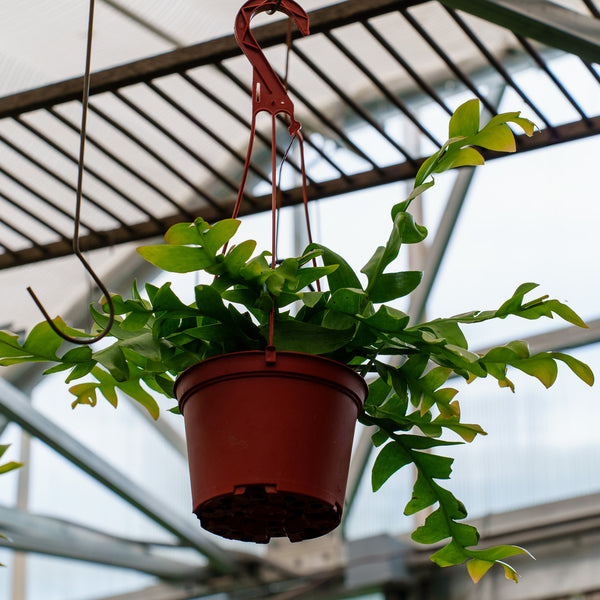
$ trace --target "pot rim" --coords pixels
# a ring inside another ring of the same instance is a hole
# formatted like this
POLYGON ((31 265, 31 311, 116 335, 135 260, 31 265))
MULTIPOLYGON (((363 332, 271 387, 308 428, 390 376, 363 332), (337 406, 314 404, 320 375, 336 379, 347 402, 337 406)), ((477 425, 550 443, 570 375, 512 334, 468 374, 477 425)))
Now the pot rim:
MULTIPOLYGON (((368 393, 368 386, 363 377, 346 364, 318 355, 289 351, 277 351, 276 356, 302 359, 315 362, 329 364, 332 368, 337 369, 349 376, 363 389, 363 393, 355 392, 343 384, 338 385, 350 393, 353 398, 359 412, 362 408, 368 393)), ((180 399, 177 390, 182 384, 182 380, 199 367, 209 365, 224 360, 230 360, 240 357, 265 356, 266 352, 262 350, 251 350, 222 354, 208 358, 193 365, 184 370, 176 379, 174 383, 174 391, 181 412, 183 415, 183 405, 190 391, 184 391, 180 399)), ((276 371, 277 363, 271 364, 265 362, 265 370, 261 375, 269 377, 269 367, 273 369, 272 376, 285 375, 286 371, 292 373, 300 378, 313 379, 310 375, 305 375, 300 371, 292 369, 276 371)), ((316 377, 328 385, 338 387, 332 380, 316 377)), ((245 369, 249 377, 255 369, 245 369)), ((215 376, 214 381, 228 378, 228 376, 223 377, 215 376)), ((244 373, 244 367, 240 368, 240 375, 244 373)))

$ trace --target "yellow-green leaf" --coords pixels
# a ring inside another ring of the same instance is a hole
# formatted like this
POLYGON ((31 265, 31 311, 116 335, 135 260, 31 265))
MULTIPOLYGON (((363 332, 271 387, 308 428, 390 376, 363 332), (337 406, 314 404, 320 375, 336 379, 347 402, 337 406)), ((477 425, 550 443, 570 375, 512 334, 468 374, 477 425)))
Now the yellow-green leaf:
POLYGON ((528 359, 513 361, 510 364, 520 370, 536 378, 547 388, 551 387, 555 381, 557 376, 557 367, 555 362, 552 358, 540 357, 535 356, 528 359))
POLYGON ((508 580, 511 580, 518 584, 519 579, 518 578, 518 572, 510 565, 501 561, 496 561, 504 568, 505 576, 508 580))
POLYGON ((474 135, 479 131, 480 115, 479 100, 473 99, 464 103, 457 108, 451 118, 449 124, 449 138, 458 137, 468 137, 474 135))
POLYGON ((486 127, 471 140, 473 144, 493 151, 512 152, 516 151, 516 145, 514 135, 511 129, 505 124, 499 124, 490 127, 486 127))
POLYGON ((207 268, 213 265, 213 261, 209 254, 202 248, 198 247, 180 246, 171 246, 164 244, 159 245, 139 247, 137 251, 144 259, 163 270, 171 272, 184 273, 191 272, 207 268))
POLYGON ((477 559, 473 559, 467 562, 467 569, 471 578, 474 583, 478 583, 481 579, 494 564, 494 561, 490 561, 477 559))
POLYGON ((449 151, 439 165, 435 170, 437 172, 442 172, 447 170, 464 166, 474 166, 483 165, 485 161, 482 155, 475 149, 470 147, 469 147, 458 150, 453 150, 449 151))
POLYGON ((590 386, 594 385, 594 375, 590 367, 586 364, 572 356, 567 354, 557 352, 547 353, 552 358, 564 362, 579 378, 590 386))

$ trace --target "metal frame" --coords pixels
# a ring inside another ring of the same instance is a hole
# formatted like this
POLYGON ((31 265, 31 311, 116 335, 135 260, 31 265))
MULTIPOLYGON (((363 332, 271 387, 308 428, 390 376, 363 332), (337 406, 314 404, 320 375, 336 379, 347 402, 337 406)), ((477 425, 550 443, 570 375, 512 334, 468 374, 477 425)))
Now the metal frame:
POLYGON ((30 514, 20 510, 0 506, 0 527, 10 539, 0 538, 0 545, 20 552, 33 552, 131 569, 150 574, 165 580, 197 580, 209 576, 212 570, 203 565, 195 566, 151 553, 155 549, 160 552, 161 547, 151 542, 130 540, 108 535, 102 532, 54 518, 30 514))
POLYGON ((483 0, 476 2, 465 0, 439 0, 444 4, 453 8, 462 10, 509 29, 516 33, 536 40, 545 44, 577 55, 589 62, 600 62, 600 22, 592 16, 588 17, 555 3, 542 0, 529 0, 525 2, 517 0, 483 0))
MULTIPOLYGON (((87 175, 107 191, 102 199, 87 190, 84 199, 114 224, 99 227, 88 218, 81 240, 82 249, 88 250, 161 235, 173 223, 201 216, 210 221, 229 215, 236 191, 237 179, 243 152, 182 103, 171 89, 170 76, 185 84, 214 109, 227 112, 248 135, 249 121, 230 99, 226 88, 204 84, 204 74, 218 77, 249 95, 249 85, 239 79, 232 67, 240 52, 233 36, 228 36, 93 74, 91 81, 91 110, 102 127, 90 136, 90 143, 115 173, 111 174, 88 158, 86 165, 87 175), (188 129, 203 134, 230 158, 227 164, 215 164, 210 150, 197 149, 185 135, 174 133, 164 116, 156 116, 140 100, 141 89, 147 102, 162 102, 188 124, 188 129), (202 176, 185 173, 160 147, 151 145, 127 120, 107 110, 107 103, 116 104, 124 114, 134 112, 146 131, 160 136, 197 165, 202 176), (187 191, 179 198, 134 164, 138 156, 168 171, 187 191), (103 136, 118 130, 140 154, 127 158, 115 152, 103 136), (142 203, 121 182, 123 171, 145 190, 142 203), (132 215, 125 218, 120 207, 132 215)), ((432 142, 439 136, 416 116, 410 93, 402 96, 379 76, 343 37, 344 28, 353 23, 398 66, 398 73, 408 78, 414 90, 449 114, 450 110, 436 86, 452 78, 473 94, 492 115, 494 102, 472 76, 446 52, 418 18, 418 10, 439 6, 431 0, 350 0, 310 13, 313 39, 323 41, 340 56, 340 70, 355 69, 373 89, 369 100, 361 101, 351 97, 311 56, 311 37, 294 41, 293 57, 328 90, 339 106, 335 115, 314 104, 297 83, 289 87, 292 96, 316 128, 365 162, 362 171, 348 175, 329 151, 324 151, 308 130, 306 142, 338 175, 322 182, 308 170, 310 201, 413 177, 423 158, 409 154, 399 141, 384 129, 372 105, 405 116, 432 142), (411 57, 402 56, 393 40, 381 31, 379 18, 393 18, 424 41, 446 72, 439 81, 424 80, 411 57), (403 158, 391 165, 379 165, 345 130, 354 123, 364 123, 403 158)), ((476 3, 489 19, 514 26, 514 51, 540 68, 581 117, 570 123, 552 124, 534 100, 517 85, 510 69, 490 51, 476 27, 451 6, 467 10, 474 3, 455 1, 438 8, 460 27, 467 43, 473 45, 487 74, 515 91, 539 118, 541 132, 530 138, 519 139, 517 151, 526 151, 600 133, 600 115, 587 114, 548 66, 546 56, 525 35, 551 42, 559 27, 570 29, 565 44, 571 52, 580 53, 590 74, 600 87, 600 74, 588 61, 597 57, 588 46, 598 47, 600 25, 596 19, 537 1, 524 8, 512 0, 476 3)), ((66 196, 72 193, 72 184, 45 159, 77 162, 65 143, 46 131, 59 125, 74 133, 78 129, 61 108, 80 98, 83 80, 77 78, 0 99, 0 147, 61 185, 66 196), (43 147, 36 153, 2 133, 4 123, 38 139, 43 147)), ((17 246, 2 242, 0 269, 71 254, 69 235, 59 226, 58 216, 69 217, 69 200, 55 192, 52 196, 0 161, 0 210, 3 202, 22 212, 23 220, 4 218, 0 221, 22 241, 17 246), (46 230, 43 239, 28 232, 21 223, 33 219, 46 230), (10 182, 11 192, 7 191, 4 181, 10 182)), ((253 30, 259 44, 266 50, 281 45, 286 36, 287 23, 278 21, 253 30)), ((250 214, 270 208, 270 195, 258 196, 247 190, 240 214, 250 214)), ((283 191, 283 206, 302 202, 301 188, 292 187, 283 191)), ((270 180, 261 167, 253 163, 254 184, 270 180)), ((259 131, 260 145, 270 143, 259 131)), ((241 134, 240 144, 248 139, 241 134)))

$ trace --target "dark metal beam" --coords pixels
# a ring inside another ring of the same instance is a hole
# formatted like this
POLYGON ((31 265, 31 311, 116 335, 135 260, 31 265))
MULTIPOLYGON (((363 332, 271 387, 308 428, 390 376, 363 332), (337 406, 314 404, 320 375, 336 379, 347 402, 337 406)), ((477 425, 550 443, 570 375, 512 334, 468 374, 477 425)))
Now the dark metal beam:
POLYGON ((600 21, 591 17, 586 16, 546 0, 489 0, 480 0, 476 2, 469 0, 439 0, 442 4, 464 11, 511 30, 517 34, 533 39, 555 48, 577 55, 590 62, 600 63, 600 21))
MULTIPOLYGON (((90 82, 90 95, 118 90, 124 87, 221 61, 240 55, 241 51, 233 35, 229 35, 214 40, 183 48, 121 66, 93 73, 90 82)), ((312 34, 325 31, 350 23, 384 14, 393 10, 423 3, 425 0, 349 0, 310 13, 312 34)), ((47 108, 58 104, 81 99, 84 79, 79 77, 69 80, 13 95, 0 99, 0 118, 11 117, 42 108, 47 108)), ((253 34, 262 48, 273 46, 284 42, 287 35, 287 23, 282 20, 253 29, 253 34)), ((299 33, 295 31, 293 36, 298 37, 299 33)))
MULTIPOLYGON (((419 159, 415 166, 405 163, 384 167, 334 180, 319 183, 318 187, 310 186, 308 190, 308 199, 312 201, 331 197, 354 191, 409 179, 414 177, 423 159, 419 159)), ((102 238, 91 235, 82 236, 80 243, 82 249, 86 251, 114 245, 163 235, 170 225, 189 219, 187 214, 176 213, 158 220, 148 221, 131 225, 126 230, 122 228, 102 232, 102 238)), ((558 126, 551 131, 544 130, 529 138, 523 135, 517 137, 517 152, 523 152, 600 134, 600 116, 589 119, 589 125, 581 121, 558 126)), ((61 257, 72 254, 72 248, 70 242, 62 240, 43 246, 43 252, 40 248, 32 247, 10 253, 0 254, 0 269, 9 268, 42 260, 61 257)), ((218 211, 209 206, 198 208, 194 211, 208 221, 214 221, 230 213, 235 199, 232 197, 229 202, 223 202, 222 209, 218 211)), ((242 207, 241 216, 269 210, 271 205, 271 195, 254 198, 254 206, 245 203, 242 207)), ((302 188, 298 187, 282 192, 282 206, 291 206, 302 203, 302 188)), ((506 155, 498 153, 484 152, 487 161, 506 155)))

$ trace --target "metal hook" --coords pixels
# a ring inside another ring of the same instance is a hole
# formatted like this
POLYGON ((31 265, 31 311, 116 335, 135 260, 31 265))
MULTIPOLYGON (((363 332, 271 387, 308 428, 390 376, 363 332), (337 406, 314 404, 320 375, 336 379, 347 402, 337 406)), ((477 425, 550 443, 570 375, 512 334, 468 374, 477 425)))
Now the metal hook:
POLYGON ((276 12, 280 10, 281 0, 277 0, 276 5, 267 13, 270 17, 271 16, 276 12))
POLYGON ((86 59, 83 86, 82 111, 78 168, 78 176, 76 198, 76 207, 74 223, 73 250, 78 259, 100 289, 107 301, 109 308, 109 315, 107 324, 103 330, 94 337, 82 338, 73 337, 63 332, 58 328, 33 291, 29 286, 27 290, 31 296, 46 320, 55 333, 65 340, 75 344, 90 344, 100 340, 108 334, 114 322, 115 314, 113 302, 109 292, 82 254, 79 244, 84 162, 84 152, 85 146, 90 78, 93 23, 95 0, 90 0, 87 38, 86 59))

